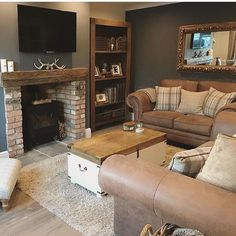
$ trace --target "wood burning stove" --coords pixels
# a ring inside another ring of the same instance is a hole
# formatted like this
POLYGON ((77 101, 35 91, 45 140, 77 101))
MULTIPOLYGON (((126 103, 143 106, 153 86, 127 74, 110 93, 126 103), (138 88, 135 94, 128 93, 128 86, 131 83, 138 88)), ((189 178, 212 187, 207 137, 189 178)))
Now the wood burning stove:
POLYGON ((63 122, 63 104, 62 102, 51 100, 53 101, 41 104, 23 104, 22 108, 23 112, 23 125, 24 145, 27 150, 32 149, 36 145, 48 142, 54 139, 60 139, 59 130, 59 121, 63 122))

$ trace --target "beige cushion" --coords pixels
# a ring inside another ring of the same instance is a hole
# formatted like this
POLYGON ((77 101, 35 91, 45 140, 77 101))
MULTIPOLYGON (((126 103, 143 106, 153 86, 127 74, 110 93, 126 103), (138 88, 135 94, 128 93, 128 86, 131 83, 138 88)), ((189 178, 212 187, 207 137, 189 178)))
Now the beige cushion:
POLYGON ((211 87, 209 91, 209 93, 206 98, 203 105, 203 111, 204 115, 211 117, 215 117, 215 114, 216 116, 218 110, 219 110, 224 106, 232 102, 236 97, 236 92, 228 93, 224 93, 217 90, 211 87))
POLYGON ((208 91, 200 92, 192 92, 182 89, 181 92, 181 101, 177 111, 186 114, 194 114, 203 115, 203 107, 204 101, 207 95, 208 95, 208 91))
POLYGON ((212 149, 206 162, 201 171, 197 176, 197 179, 199 179, 231 191, 236 192, 236 137, 227 136, 222 134, 218 134, 215 144, 212 149))
POLYGON ((181 91, 181 87, 163 87, 155 86, 156 92, 156 105, 154 109, 155 110, 174 111, 178 108, 180 101, 181 91))

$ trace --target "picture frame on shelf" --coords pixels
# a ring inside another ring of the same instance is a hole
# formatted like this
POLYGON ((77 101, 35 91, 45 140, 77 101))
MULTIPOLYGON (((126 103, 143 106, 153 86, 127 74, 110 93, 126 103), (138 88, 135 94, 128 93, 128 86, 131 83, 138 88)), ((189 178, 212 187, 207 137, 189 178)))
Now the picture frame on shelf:
POLYGON ((96 94, 96 103, 99 104, 104 103, 108 103, 108 99, 105 93, 98 93, 100 94, 96 94))
POLYGON ((97 78, 101 76, 101 74, 100 70, 98 66, 95 66, 95 77, 97 77, 97 78))
POLYGON ((118 64, 111 64, 111 72, 112 76, 122 76, 123 75, 122 70, 122 68, 121 63, 116 63, 118 64))

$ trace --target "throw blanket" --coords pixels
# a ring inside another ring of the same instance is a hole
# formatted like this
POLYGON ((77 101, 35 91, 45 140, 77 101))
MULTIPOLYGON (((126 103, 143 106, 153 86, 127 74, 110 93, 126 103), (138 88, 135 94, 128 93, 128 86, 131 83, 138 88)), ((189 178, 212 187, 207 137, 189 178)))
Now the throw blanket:
POLYGON ((178 236, 204 236, 200 231, 192 229, 182 228, 174 224, 166 223, 154 232, 153 231, 152 227, 150 224, 146 224, 142 230, 140 236, 178 236))
POLYGON ((137 90, 138 91, 144 92, 149 98, 152 103, 155 103, 156 101, 156 92, 155 88, 146 88, 137 90))

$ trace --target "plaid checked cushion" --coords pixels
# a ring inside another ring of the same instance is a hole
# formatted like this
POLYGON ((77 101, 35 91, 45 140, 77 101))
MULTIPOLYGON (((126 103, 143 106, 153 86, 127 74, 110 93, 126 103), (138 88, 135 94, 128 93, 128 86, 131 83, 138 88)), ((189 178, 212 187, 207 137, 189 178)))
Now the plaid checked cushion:
POLYGON ((155 110, 156 110, 175 111, 178 107, 180 102, 181 92, 181 86, 177 87, 163 87, 155 86, 156 94, 156 105, 154 109, 155 110))
POLYGON ((209 91, 209 93, 205 100, 203 105, 203 109, 204 115, 211 117, 214 117, 219 109, 226 105, 230 103, 234 100, 236 96, 236 92, 228 93, 224 93, 217 90, 211 87, 209 91))
POLYGON ((200 147, 193 149, 179 152, 174 155, 168 167, 169 170, 192 177, 195 177, 199 172, 205 163, 206 159, 207 159, 212 148, 213 147, 200 147))

